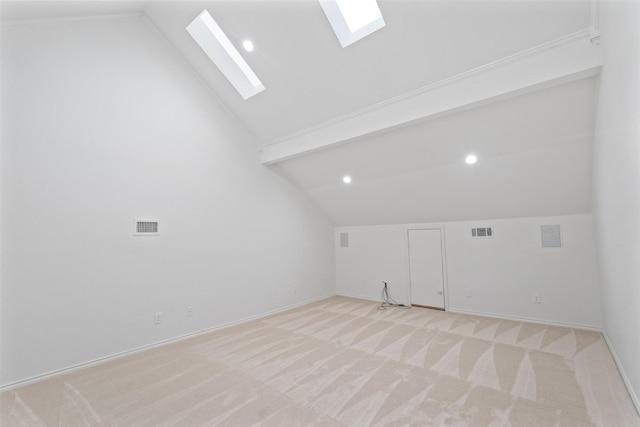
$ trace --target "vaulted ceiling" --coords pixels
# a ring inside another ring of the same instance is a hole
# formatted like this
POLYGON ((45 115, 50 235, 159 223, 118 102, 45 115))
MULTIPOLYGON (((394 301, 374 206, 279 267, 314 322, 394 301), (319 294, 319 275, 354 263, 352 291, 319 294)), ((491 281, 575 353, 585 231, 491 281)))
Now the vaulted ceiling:
POLYGON ((426 222, 581 213, 590 211, 591 149, 600 58, 599 47, 590 41, 597 26, 597 11, 589 0, 472 0, 378 0, 387 26, 351 46, 342 49, 317 0, 235 1, 172 1, 2 2, 2 20, 35 19, 122 13, 142 13, 194 69, 216 98, 256 137, 262 151, 261 161, 296 184, 338 225, 426 222), (204 8, 209 11, 262 81, 266 90, 244 101, 184 29, 204 8), (475 166, 464 165, 464 156, 473 151, 480 159, 475 166), (256 49, 248 54, 239 47, 245 38, 253 41, 256 49), (351 174, 354 183, 346 185, 340 181, 344 174, 351 174))

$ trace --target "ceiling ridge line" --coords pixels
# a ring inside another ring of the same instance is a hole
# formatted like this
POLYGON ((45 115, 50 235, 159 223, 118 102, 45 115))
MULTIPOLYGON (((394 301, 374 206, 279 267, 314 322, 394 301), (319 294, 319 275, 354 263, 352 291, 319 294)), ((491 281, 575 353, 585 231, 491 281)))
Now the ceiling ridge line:
POLYGON ((365 114, 397 103, 411 98, 440 87, 445 86, 492 69, 497 68, 506 64, 518 61, 545 51, 553 49, 580 39, 590 37, 590 30, 586 28, 535 46, 482 65, 405 93, 379 102, 360 109, 306 128, 283 137, 266 142, 263 147, 271 146, 292 140, 304 135, 310 134, 322 129, 365 114))
POLYGON ((137 11, 133 12, 116 13, 102 14, 83 15, 75 16, 66 16, 46 18, 37 18, 17 19, 1 20, 0 22, 2 26, 10 26, 28 24, 45 24, 72 21, 95 20, 104 20, 126 18, 142 18, 144 14, 143 11, 137 11))

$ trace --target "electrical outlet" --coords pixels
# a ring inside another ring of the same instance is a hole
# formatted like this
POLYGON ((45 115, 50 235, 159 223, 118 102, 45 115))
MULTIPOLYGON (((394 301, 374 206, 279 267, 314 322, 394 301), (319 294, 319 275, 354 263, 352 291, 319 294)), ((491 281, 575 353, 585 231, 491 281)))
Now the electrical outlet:
POLYGON ((186 315, 189 316, 193 316, 194 312, 193 311, 193 306, 188 306, 186 310, 186 315))
POLYGON ((533 302, 536 303, 541 303, 541 297, 540 293, 534 293, 533 296, 533 302))
POLYGON ((297 285, 294 285, 293 288, 293 293, 297 293, 297 285))
POLYGON ((156 325, 161 324, 161 319, 162 313, 160 312, 156 312, 154 315, 154 324, 156 325))
POLYGON ((465 288, 465 297, 471 298, 472 296, 472 292, 471 288, 465 288))

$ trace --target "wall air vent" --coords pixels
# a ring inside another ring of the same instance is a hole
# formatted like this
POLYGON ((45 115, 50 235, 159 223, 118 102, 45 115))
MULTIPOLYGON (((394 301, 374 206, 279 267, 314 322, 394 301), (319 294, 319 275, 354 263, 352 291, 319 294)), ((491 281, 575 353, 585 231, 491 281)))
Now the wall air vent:
POLYGON ((562 242, 561 225, 541 225, 541 246, 544 248, 558 248, 562 247, 562 242))
POLYGON ((348 248, 349 246, 349 236, 348 232, 341 232, 340 235, 340 247, 343 248, 348 248))
POLYGON ((492 238, 493 236, 493 232, 492 227, 479 227, 477 228, 472 228, 471 230, 471 234, 473 238, 492 238))
POLYGON ((134 222, 134 236, 159 236, 159 221, 155 219, 135 219, 134 222))

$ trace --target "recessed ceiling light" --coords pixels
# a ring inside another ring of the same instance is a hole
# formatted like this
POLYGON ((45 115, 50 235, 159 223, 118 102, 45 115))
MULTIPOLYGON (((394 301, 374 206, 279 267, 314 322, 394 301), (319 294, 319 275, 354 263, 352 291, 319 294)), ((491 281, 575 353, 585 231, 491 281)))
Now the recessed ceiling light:
POLYGON ((349 184, 353 181, 352 180, 351 176, 347 175, 345 175, 342 179, 343 183, 348 184, 349 184))
POLYGON ((243 48, 248 52, 252 52, 254 49, 254 45, 252 41, 250 40, 246 40, 244 41, 243 42, 243 48))
POLYGON ((465 161, 466 163, 471 165, 476 163, 478 159, 476 155, 472 154, 470 154, 466 156, 465 161))
POLYGON ((346 47, 359 40, 384 27, 385 23, 376 0, 319 0, 321 6, 342 46, 346 47))
POLYGON ((203 10, 186 28, 186 29, 206 54, 214 63, 242 96, 244 100, 255 95, 265 89, 261 82, 207 10, 203 10))

